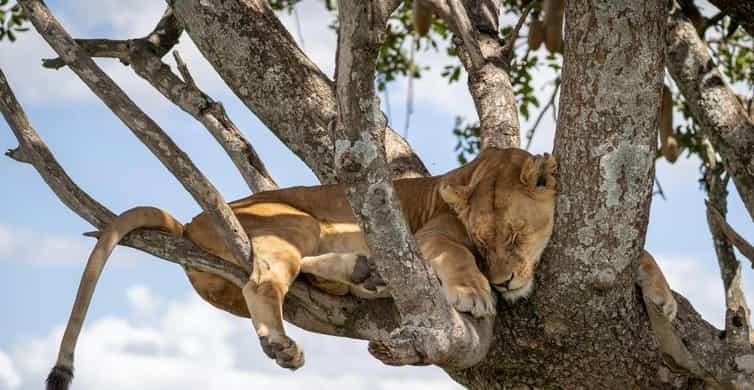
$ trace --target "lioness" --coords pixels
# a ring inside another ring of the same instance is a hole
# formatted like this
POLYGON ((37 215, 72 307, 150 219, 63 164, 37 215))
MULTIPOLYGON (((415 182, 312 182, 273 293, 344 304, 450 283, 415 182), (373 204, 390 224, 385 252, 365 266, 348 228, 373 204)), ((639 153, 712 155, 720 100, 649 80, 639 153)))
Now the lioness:
MULTIPOLYGON (((406 219, 415 236, 424 257, 433 267, 441 281, 447 300, 458 310, 478 317, 495 315, 495 306, 490 284, 510 303, 532 292, 534 270, 551 235, 556 191, 556 162, 552 156, 534 156, 520 149, 486 149, 472 162, 440 176, 394 181, 406 219), (481 271, 477 266, 475 254, 486 260, 481 271)), ((199 295, 216 307, 240 316, 251 317, 264 352, 282 367, 296 369, 304 363, 303 350, 284 333, 282 313, 283 299, 290 285, 300 273, 308 274, 315 285, 333 294, 354 294, 364 298, 386 297, 390 292, 368 275, 366 260, 369 252, 341 185, 311 186, 259 193, 230 204, 253 243, 254 270, 243 290, 210 273, 187 269, 188 277, 199 295)), ((102 235, 90 257, 61 346, 57 362, 48 379, 48 389, 66 389, 72 377, 73 352, 97 279, 113 247, 131 230, 142 227, 159 228, 187 238, 205 250, 230 262, 236 263, 206 215, 200 214, 184 227, 163 210, 142 207, 130 210, 115 219, 102 235)), ((642 279, 657 285, 661 296, 668 288, 651 257, 642 279)))

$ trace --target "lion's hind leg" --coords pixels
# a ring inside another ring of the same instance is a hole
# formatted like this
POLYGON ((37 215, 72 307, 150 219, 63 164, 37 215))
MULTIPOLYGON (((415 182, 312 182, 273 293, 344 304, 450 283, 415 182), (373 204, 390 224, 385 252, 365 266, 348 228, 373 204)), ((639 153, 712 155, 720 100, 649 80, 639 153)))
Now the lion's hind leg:
POLYGON ((637 277, 637 283, 641 289, 646 304, 654 304, 663 314, 670 322, 675 318, 677 311, 677 303, 674 298, 668 283, 659 267, 652 256, 646 251, 644 251, 639 265, 637 277))
POLYGON ((320 255, 304 257, 301 272, 317 277, 314 284, 328 292, 335 293, 330 291, 335 284, 336 291, 340 289, 337 285, 346 287, 348 291, 361 298, 370 299, 388 297, 389 293, 383 280, 376 273, 370 272, 366 255, 355 253, 328 253, 320 255))

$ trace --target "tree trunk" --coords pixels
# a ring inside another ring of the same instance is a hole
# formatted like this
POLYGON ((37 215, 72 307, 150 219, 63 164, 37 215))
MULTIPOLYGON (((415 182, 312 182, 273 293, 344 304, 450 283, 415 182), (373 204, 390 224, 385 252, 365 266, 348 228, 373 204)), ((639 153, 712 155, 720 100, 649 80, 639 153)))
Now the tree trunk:
POLYGON ((497 339, 491 352, 483 363, 468 370, 450 372, 453 378, 472 389, 513 388, 531 386, 549 388, 667 388, 672 384, 687 387, 688 381, 673 376, 663 365, 641 301, 634 285, 634 273, 643 247, 651 196, 656 133, 659 121, 659 104, 662 85, 666 7, 662 1, 607 1, 568 1, 566 13, 566 43, 562 90, 555 150, 559 163, 559 187, 554 235, 540 266, 537 289, 529 302, 500 309, 495 331, 497 339))

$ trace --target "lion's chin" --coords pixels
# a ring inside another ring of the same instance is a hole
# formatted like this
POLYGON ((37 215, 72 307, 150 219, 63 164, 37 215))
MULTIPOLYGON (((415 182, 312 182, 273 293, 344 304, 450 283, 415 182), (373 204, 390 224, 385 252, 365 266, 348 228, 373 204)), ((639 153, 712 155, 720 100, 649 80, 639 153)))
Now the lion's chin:
POLYGON ((495 287, 500 292, 502 296, 506 301, 510 303, 514 303, 522 298, 527 298, 531 294, 533 290, 534 284, 533 280, 529 280, 525 285, 517 289, 511 290, 502 289, 495 287))

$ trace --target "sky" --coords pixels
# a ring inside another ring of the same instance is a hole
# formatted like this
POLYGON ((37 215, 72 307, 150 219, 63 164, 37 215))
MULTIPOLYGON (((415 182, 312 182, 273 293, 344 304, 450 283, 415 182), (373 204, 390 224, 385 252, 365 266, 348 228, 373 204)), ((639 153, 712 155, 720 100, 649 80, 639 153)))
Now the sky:
MULTIPOLYGON (((75 389, 235 389, 260 387, 326 389, 345 387, 371 389, 459 389, 440 369, 433 367, 394 368, 385 366, 367 354, 366 343, 308 333, 289 324, 286 329, 305 349, 306 365, 295 373, 279 368, 262 354, 250 322, 212 308, 194 293, 179 267, 127 248, 117 248, 100 281, 76 353, 75 389)), ((0 337, 0 390, 38 389, 53 364, 86 257, 95 243, 80 234, 94 229, 62 205, 31 167, 2 157, 0 161, 0 337)), ((185 222, 201 211, 181 186, 113 114, 68 70, 45 70, 39 61, 54 54, 36 32, 21 34, 14 46, 0 41, 0 65, 38 132, 74 180, 92 196, 117 213, 140 204, 161 207, 185 222)), ((654 197, 646 248, 655 255, 673 288, 688 297, 705 318, 720 327, 723 316, 723 291, 704 212, 704 195, 698 184, 699 160, 682 157, 673 166, 660 159, 655 167, 667 199, 654 197)), ((422 53, 418 62, 437 65, 414 85, 414 107, 408 139, 433 174, 439 174, 457 166, 452 129, 455 115, 476 116, 464 81, 450 85, 438 75, 448 57, 441 53, 422 53)), ((170 103, 118 61, 97 60, 104 70, 172 136, 229 201, 249 195, 247 188, 227 156, 202 126, 170 103)), ((281 187, 316 184, 315 176, 270 133, 221 81, 185 34, 178 47, 201 89, 224 104, 231 118, 246 134, 281 187)), ((151 30, 162 13, 164 3, 150 0, 82 0, 74 2, 48 1, 49 5, 74 37, 125 38, 140 36, 151 30)), ((298 10, 301 30, 298 34, 294 16, 283 13, 279 15, 311 57, 328 75, 334 71, 335 34, 327 27, 331 20, 319 1, 305 0, 298 10)), ((388 99, 391 125, 403 134, 408 85, 405 79, 389 84, 388 99)), ((728 220, 745 238, 754 238, 754 226, 732 186, 728 220)), ((530 150, 536 153, 551 152, 555 125, 549 113, 540 126, 530 150)), ((549 96, 551 72, 541 67, 537 74, 537 93, 543 101, 549 96)), ((0 121, 0 150, 12 149, 18 144, 4 121, 0 121)), ((744 265, 744 284, 748 297, 754 297, 754 272, 744 265)), ((532 123, 522 122, 522 131, 528 130, 532 123)))

